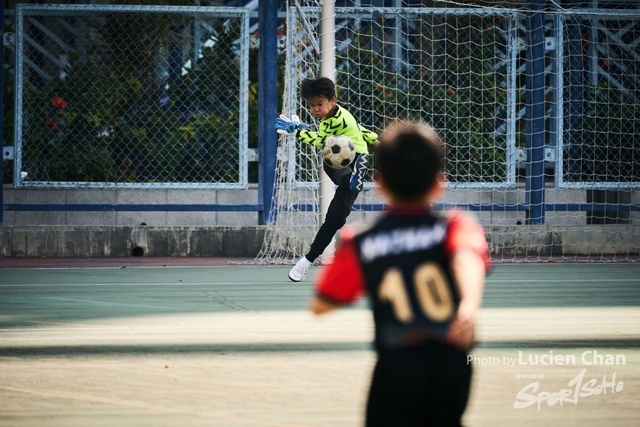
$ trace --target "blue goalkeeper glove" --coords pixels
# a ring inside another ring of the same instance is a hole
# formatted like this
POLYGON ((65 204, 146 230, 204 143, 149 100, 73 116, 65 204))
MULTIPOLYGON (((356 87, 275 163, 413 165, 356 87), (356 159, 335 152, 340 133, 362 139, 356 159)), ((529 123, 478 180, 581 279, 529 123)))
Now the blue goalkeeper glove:
POLYGON ((301 123, 299 117, 295 114, 291 116, 291 118, 282 114, 275 120, 275 127, 279 134, 288 135, 292 135, 296 134, 298 130, 302 130, 307 129, 308 125, 301 123))

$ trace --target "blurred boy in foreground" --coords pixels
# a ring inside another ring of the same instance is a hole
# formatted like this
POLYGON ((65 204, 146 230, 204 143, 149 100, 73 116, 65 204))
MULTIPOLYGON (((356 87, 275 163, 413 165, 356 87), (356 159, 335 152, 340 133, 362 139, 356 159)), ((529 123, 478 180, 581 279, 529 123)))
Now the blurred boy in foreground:
POLYGON ((368 295, 375 322, 375 346, 378 357, 371 384, 366 412, 366 426, 459 426, 467 403, 471 378, 471 367, 467 362, 467 352, 473 344, 476 319, 481 305, 485 276, 490 264, 484 230, 470 217, 456 211, 440 217, 431 212, 430 205, 442 192, 444 161, 443 145, 437 133, 427 125, 395 124, 385 131, 376 150, 377 182, 380 190, 388 200, 388 209, 380 220, 371 228, 355 236, 344 236, 332 263, 322 269, 316 282, 316 293, 311 302, 311 310, 318 314, 355 302, 363 293, 368 295))

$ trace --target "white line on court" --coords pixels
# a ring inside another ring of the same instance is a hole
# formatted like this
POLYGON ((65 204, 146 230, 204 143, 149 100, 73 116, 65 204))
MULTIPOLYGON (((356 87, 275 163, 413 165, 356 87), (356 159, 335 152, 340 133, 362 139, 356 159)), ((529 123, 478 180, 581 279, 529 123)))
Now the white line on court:
MULTIPOLYGON (((85 327, 53 328, 40 328, 36 327, 30 328, 0 328, 0 332, 42 332, 95 331, 106 331, 145 330, 151 331, 174 330, 228 330, 233 329, 225 326, 211 327, 187 326, 177 327, 179 326, 153 327, 134 326, 118 327, 94 327, 89 326, 85 327)), ((537 322, 538 325, 582 325, 591 324, 600 325, 604 322, 598 321, 589 322, 583 321, 559 321, 555 322, 537 322)), ((483 326, 502 326, 505 322, 483 322, 483 326)), ((518 325, 530 326, 530 322, 509 322, 509 326, 518 325)), ((638 322, 616 322, 615 325, 638 325, 638 322)))
MULTIPOLYGON (((129 330, 156 329, 154 328, 147 328, 134 326, 130 327, 91 327, 84 327, 62 328, 40 328, 36 327, 30 328, 4 328, 0 329, 0 332, 8 332, 19 331, 23 332, 28 331, 46 331, 50 332, 61 331, 85 331, 89 330, 93 331, 102 330, 129 330)), ((181 329, 176 327, 168 327, 166 328, 156 328, 159 329, 181 329)), ((209 329, 215 329, 214 327, 209 329)))
MULTIPOLYGON (((54 286, 159 286, 192 285, 196 286, 207 285, 225 286, 240 285, 254 285, 273 284, 290 285, 290 282, 280 280, 278 281, 263 281, 241 282, 223 282, 219 283, 213 282, 186 282, 154 283, 52 283, 9 284, 1 284, 0 288, 7 287, 31 287, 54 286)), ((533 282, 538 283, 602 283, 625 282, 636 282, 640 283, 640 279, 634 278, 619 278, 615 279, 501 279, 487 280, 486 284, 499 283, 529 283, 533 282)))

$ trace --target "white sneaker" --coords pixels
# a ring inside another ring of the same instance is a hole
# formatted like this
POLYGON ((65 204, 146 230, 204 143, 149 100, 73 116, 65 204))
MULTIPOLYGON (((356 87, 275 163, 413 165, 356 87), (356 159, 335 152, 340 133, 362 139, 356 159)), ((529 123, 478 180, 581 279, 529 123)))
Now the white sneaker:
POLYGON ((289 279, 295 282, 299 282, 304 278, 307 271, 312 264, 306 257, 307 256, 303 255, 299 259, 294 267, 290 271, 288 275, 289 279))

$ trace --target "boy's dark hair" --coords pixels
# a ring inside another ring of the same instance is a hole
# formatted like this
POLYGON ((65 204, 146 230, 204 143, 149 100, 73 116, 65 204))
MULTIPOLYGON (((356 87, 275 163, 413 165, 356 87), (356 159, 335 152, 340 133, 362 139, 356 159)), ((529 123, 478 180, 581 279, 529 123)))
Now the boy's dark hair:
POLYGON ((429 191, 436 182, 438 176, 444 169, 444 147, 442 141, 436 131, 428 125, 420 124, 395 124, 386 129, 380 139, 380 144, 376 147, 375 158, 378 173, 384 181, 386 187, 393 197, 399 201, 417 201, 429 191))
POLYGON ((316 79, 308 78, 302 81, 300 91, 302 98, 307 99, 307 100, 311 97, 317 96, 321 96, 325 97, 330 100, 336 96, 335 85, 332 80, 326 77, 321 77, 316 79))

